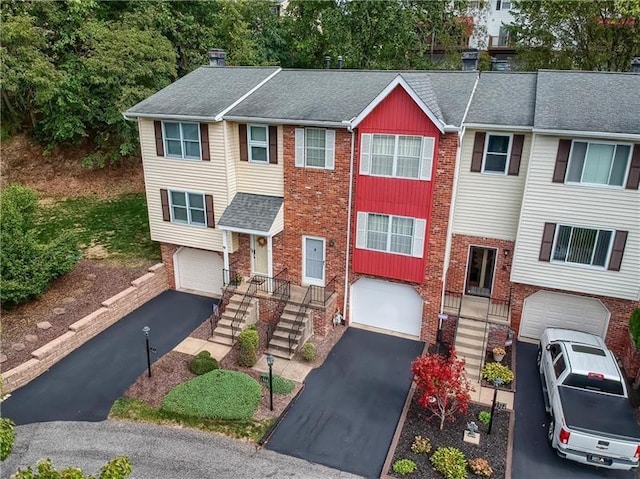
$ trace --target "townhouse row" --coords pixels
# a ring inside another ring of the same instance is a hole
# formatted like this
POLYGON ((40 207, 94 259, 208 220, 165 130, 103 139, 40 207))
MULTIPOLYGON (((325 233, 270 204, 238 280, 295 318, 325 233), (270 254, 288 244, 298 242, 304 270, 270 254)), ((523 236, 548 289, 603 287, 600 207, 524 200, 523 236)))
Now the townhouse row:
POLYGON ((640 74, 553 71, 527 73, 315 70, 209 66, 200 68, 128 110, 124 116, 138 122, 152 239, 161 243, 162 256, 174 288, 219 296, 226 285, 237 278, 288 278, 295 286, 324 288, 336 297, 329 315, 313 324, 316 333, 325 333, 336 311, 348 322, 435 342, 444 318, 465 315, 462 305, 481 308, 480 319, 505 322, 522 339, 536 340, 545 326, 570 327, 601 334, 616 352, 623 348, 630 313, 640 305, 640 128, 640 74))

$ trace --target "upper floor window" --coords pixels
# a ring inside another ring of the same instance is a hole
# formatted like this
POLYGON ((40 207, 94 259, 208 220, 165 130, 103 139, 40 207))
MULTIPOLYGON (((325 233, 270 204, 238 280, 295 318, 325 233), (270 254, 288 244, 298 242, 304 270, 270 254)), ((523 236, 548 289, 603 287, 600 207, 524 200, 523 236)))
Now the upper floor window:
POLYGON ((356 248, 365 249, 419 257, 423 257, 424 240, 426 220, 413 218, 373 213, 365 213, 359 212, 357 218, 357 227, 356 248))
POLYGON ((269 163, 269 144, 268 127, 264 125, 249 125, 249 162, 265 163, 269 163))
POLYGON ((483 162, 483 173, 491 173, 506 174, 509 161, 509 155, 511 143, 511 135, 488 134, 483 162))
POLYGON ((360 148, 360 174, 366 175, 431 180, 432 165, 435 143, 435 139, 431 137, 412 136, 406 135, 362 134, 360 148))
POLYGON ((482 131, 477 131, 474 135, 470 169, 471 172, 484 173, 488 175, 501 175, 518 176, 523 152, 525 136, 521 134, 495 133, 489 133, 482 131))
POLYGON ((169 194, 171 214, 171 222, 190 224, 191 225, 206 226, 206 216, 204 194, 179 191, 170 191, 169 194))
POLYGON ((201 155, 200 132, 199 124, 195 123, 169 122, 165 121, 163 123, 164 135, 165 155, 169 157, 201 160, 201 155))
POLYGON ((295 133, 295 146, 296 150, 295 157, 295 165, 298 167, 307 167, 325 169, 334 169, 335 161, 335 131, 329 129, 307 128, 296 128, 295 133))
POLYGON ((566 182, 573 183, 604 185, 622 187, 625 183, 631 155, 631 145, 621 144, 577 141, 573 141, 570 154, 566 182))
POLYGON ((586 228, 562 225, 558 225, 552 259, 554 261, 602 267, 606 266, 609 255, 613 234, 612 230, 586 228))
POLYGON ((511 1, 509 0, 496 0, 496 10, 509 10, 511 7, 511 1))

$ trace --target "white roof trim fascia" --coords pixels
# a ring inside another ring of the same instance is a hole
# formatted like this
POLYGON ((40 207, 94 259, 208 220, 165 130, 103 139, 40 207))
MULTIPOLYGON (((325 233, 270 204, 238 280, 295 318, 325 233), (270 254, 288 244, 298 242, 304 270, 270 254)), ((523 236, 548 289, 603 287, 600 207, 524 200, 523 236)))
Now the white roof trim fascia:
POLYGON ((533 128, 533 132, 537 134, 555 136, 573 136, 590 138, 614 139, 631 140, 635 141, 640 140, 640 134, 617 133, 609 132, 592 132, 588 131, 566 130, 547 129, 533 128))
POLYGON ((460 127, 453 125, 445 125, 444 128, 444 133, 451 132, 459 132, 461 131, 461 127, 460 127))
POLYGON ((499 131, 513 131, 532 132, 534 127, 528 126, 499 125, 494 124, 490 124, 474 123, 470 122, 464 124, 465 127, 471 129, 477 129, 499 131))
POLYGON ((351 121, 351 128, 355 128, 360 123, 377 107, 379 103, 383 101, 397 86, 401 86, 413 100, 429 118, 439 130, 441 133, 445 133, 445 126, 442 121, 438 119, 430 109, 408 84, 404 78, 399 73, 367 107, 351 121))
POLYGON ((265 236, 272 236, 268 231, 259 231, 250 229, 238 228, 239 227, 224 226, 219 224, 216 225, 217 229, 234 232, 246 234, 251 234, 265 236))
POLYGON ((246 123, 251 122, 251 123, 274 124, 292 125, 311 126, 316 126, 336 128, 347 128, 349 125, 343 122, 338 121, 316 120, 287 119, 241 116, 226 116, 222 119, 228 121, 246 123))
POLYGON ((219 122, 223 119, 222 117, 240 103, 270 80, 277 74, 283 70, 279 66, 276 70, 243 95, 229 106, 220 112, 215 116, 215 121, 219 122))
POLYGON ((146 113, 136 113, 126 112, 123 114, 126 119, 140 118, 172 120, 180 120, 198 122, 215 122, 220 121, 215 119, 215 117, 207 116, 179 115, 156 114, 146 113))

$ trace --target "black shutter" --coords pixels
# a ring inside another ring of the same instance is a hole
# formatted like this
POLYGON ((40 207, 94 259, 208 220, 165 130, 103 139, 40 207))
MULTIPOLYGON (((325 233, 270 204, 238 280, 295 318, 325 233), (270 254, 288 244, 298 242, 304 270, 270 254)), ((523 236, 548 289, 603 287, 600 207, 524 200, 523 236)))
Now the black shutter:
POLYGON ((517 176, 519 172, 524 140, 524 135, 514 135, 512 145, 510 158, 508 171, 508 175, 517 176))
POLYGON ((572 141, 568 139, 560 139, 559 142, 552 182, 557 183, 564 183, 567 169, 572 141))
POLYGON ((632 158, 626 185, 625 188, 628 189, 639 189, 640 183, 640 144, 635 144, 633 148, 632 158))
POLYGON ((556 223, 545 223, 544 228, 542 242, 539 255, 539 261, 549 262, 551 258, 552 249, 556 226, 556 223))
POLYGON ((201 151, 201 157, 203 161, 210 161, 210 149, 209 144, 208 123, 201 123, 200 126, 201 151))
POLYGON ((248 161, 248 155, 247 132, 247 124, 239 124, 239 136, 240 158, 241 161, 248 161))
POLYGON ((475 135, 471 165, 471 172, 481 172, 482 166, 482 162, 484 151, 484 146, 485 142, 486 134, 485 132, 476 132, 475 135))
POLYGON ((168 192, 165 188, 160 190, 161 201, 162 213, 163 221, 170 221, 171 219, 170 214, 170 210, 168 196, 168 192))
POLYGON ((278 148, 277 130, 277 126, 269 126, 269 164, 278 164, 277 152, 278 148))
POLYGON ((205 195, 206 222, 208 228, 215 228, 214 214, 214 210, 213 195, 205 195))
POLYGON ((164 157, 164 145, 163 140, 162 121, 154 121, 155 139, 157 157, 158 156, 164 157))
POLYGON ((620 269, 625 247, 628 235, 628 231, 616 231, 614 239, 613 246, 609 263, 608 270, 615 271, 619 271, 620 269))

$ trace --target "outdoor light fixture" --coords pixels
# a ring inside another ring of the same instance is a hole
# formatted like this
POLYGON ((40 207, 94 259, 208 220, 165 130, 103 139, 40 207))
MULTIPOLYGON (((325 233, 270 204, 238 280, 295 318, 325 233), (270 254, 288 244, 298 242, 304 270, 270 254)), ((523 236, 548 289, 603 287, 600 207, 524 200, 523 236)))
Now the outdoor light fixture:
POLYGON ((509 256, 510 252, 510 250, 506 249, 503 252, 504 256, 507 257, 509 256))
POLYGON ((146 350, 147 361, 148 369, 148 377, 151 377, 151 369, 150 352, 149 337, 150 329, 148 326, 144 326, 142 330, 145 336, 146 350))
POLYGON ((269 380, 270 402, 270 410, 273 411, 273 376, 272 369, 274 362, 274 358, 272 354, 268 353, 266 357, 266 361, 269 368, 269 380))
POLYGON ((494 388, 494 392, 491 410, 490 415, 491 413, 487 434, 491 434, 492 427, 494 418, 496 412, 497 396, 498 388, 503 384, 503 380, 500 378, 495 378, 493 382, 494 388))

